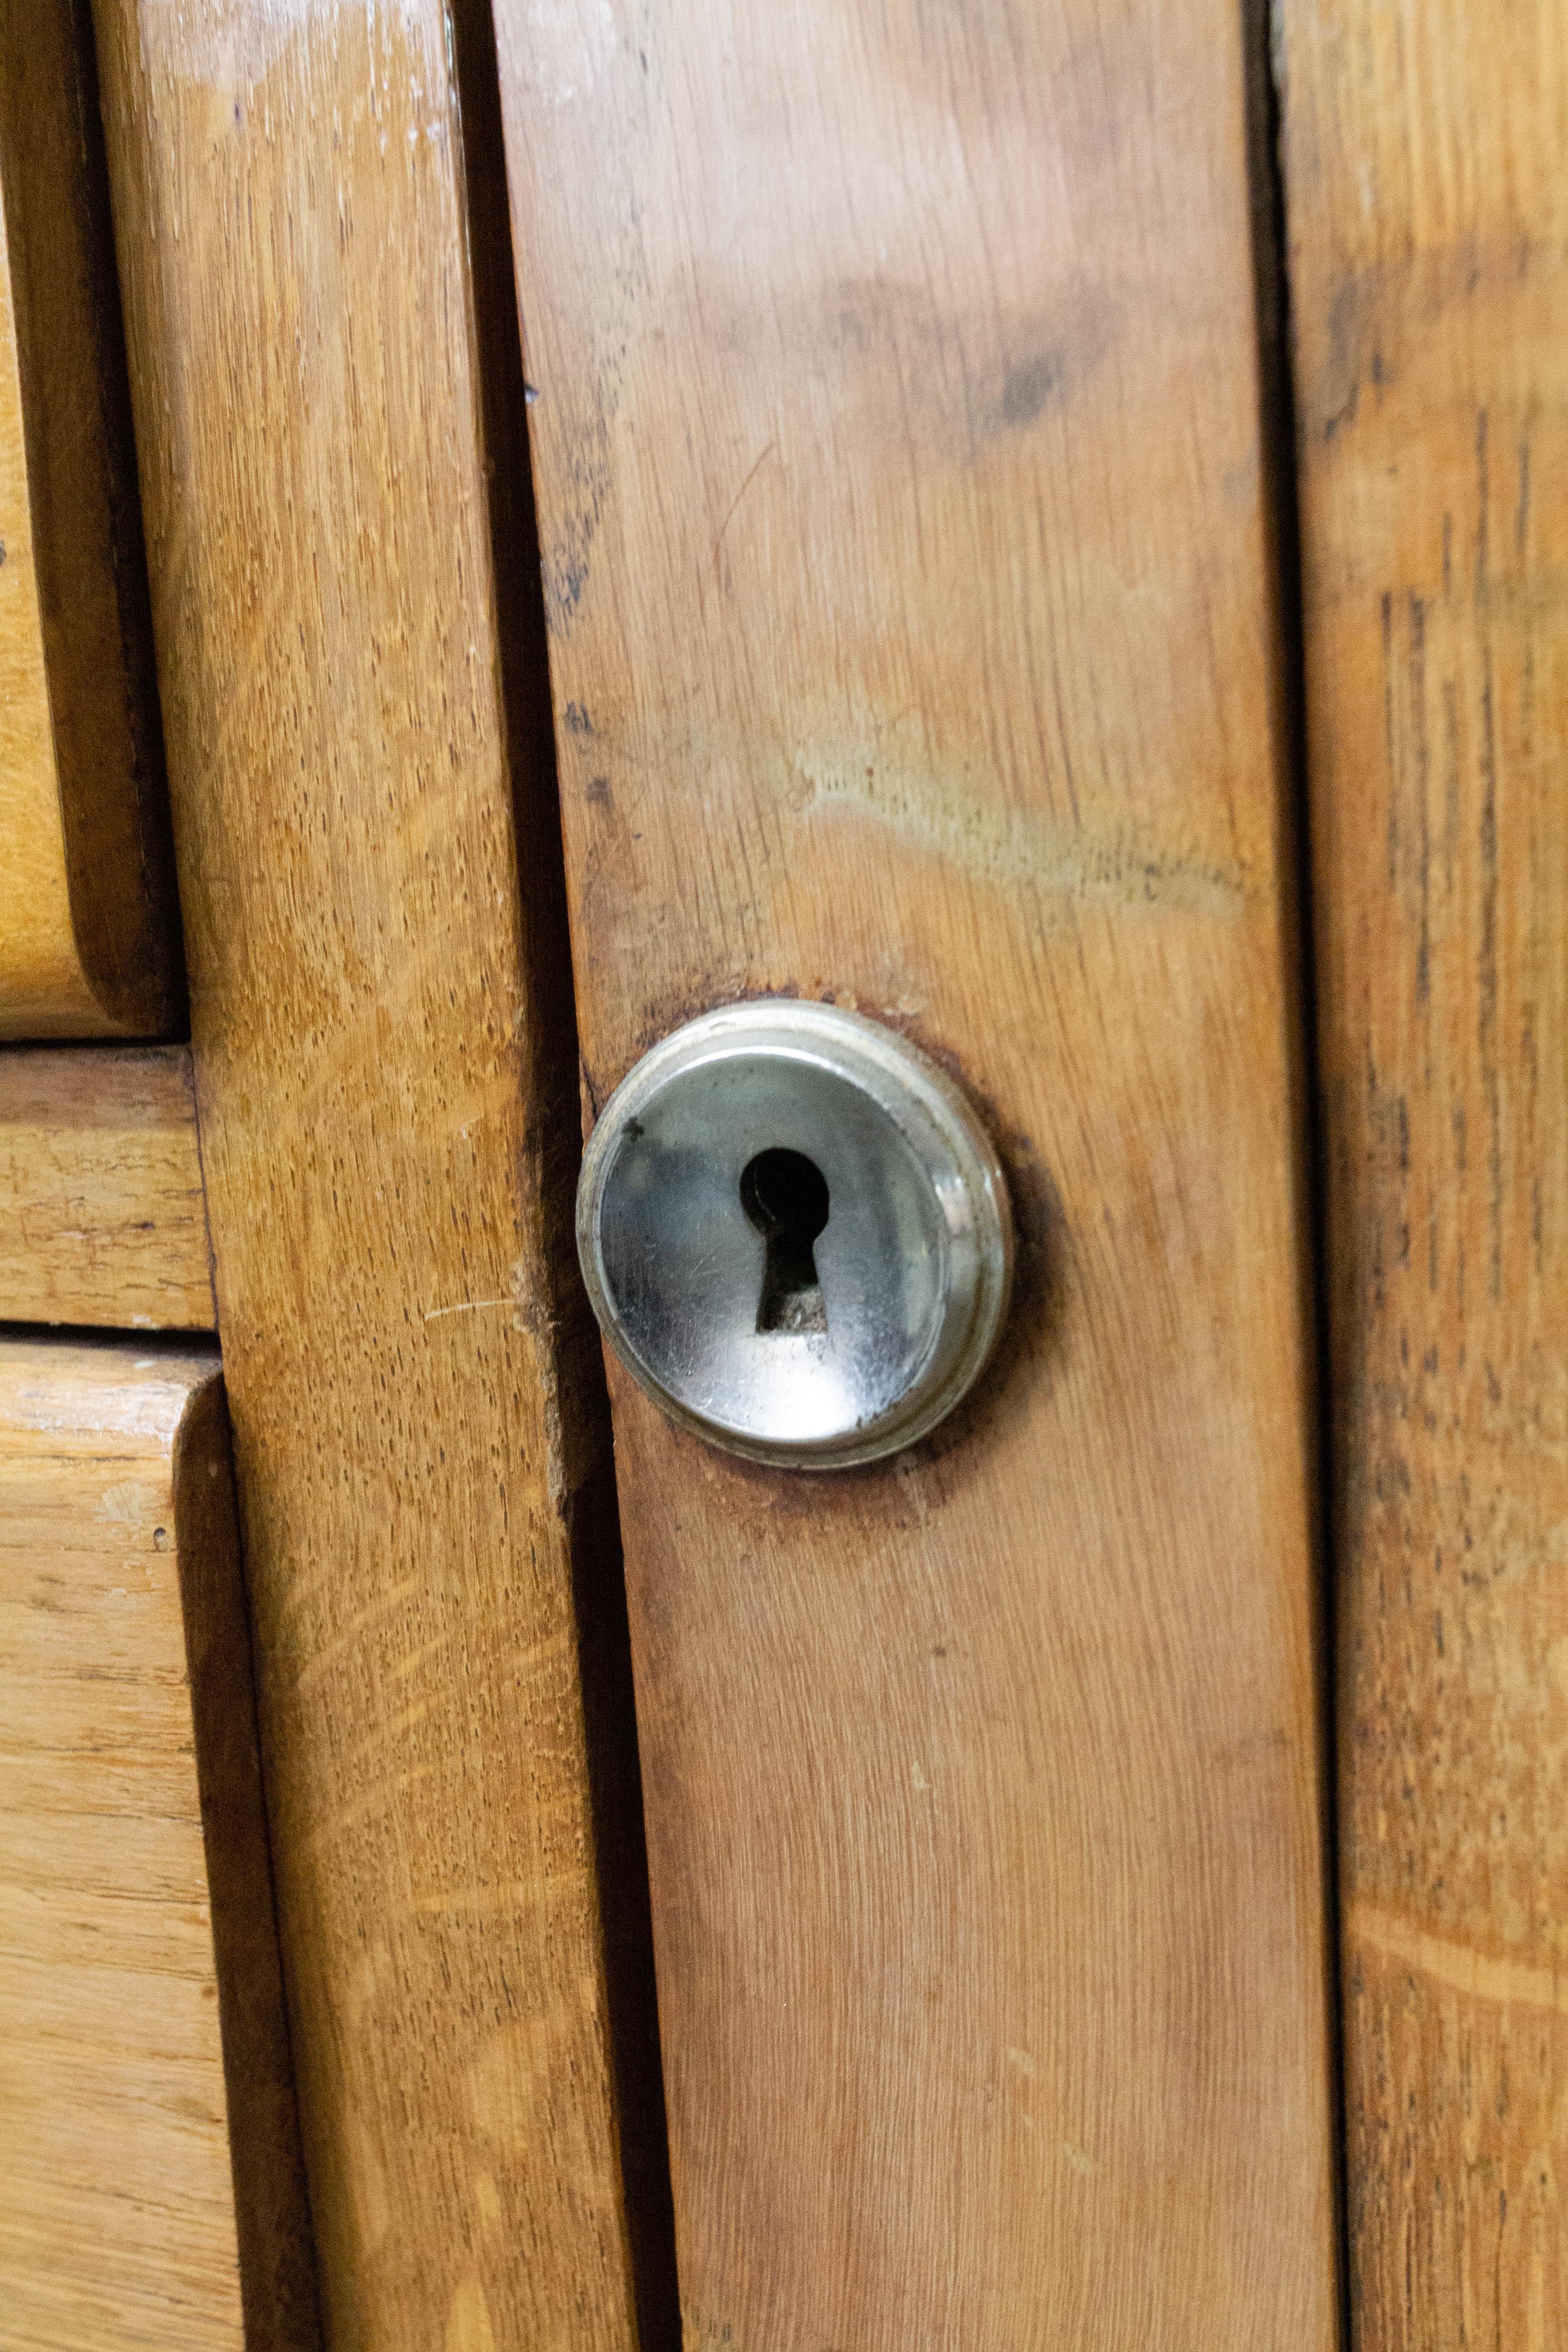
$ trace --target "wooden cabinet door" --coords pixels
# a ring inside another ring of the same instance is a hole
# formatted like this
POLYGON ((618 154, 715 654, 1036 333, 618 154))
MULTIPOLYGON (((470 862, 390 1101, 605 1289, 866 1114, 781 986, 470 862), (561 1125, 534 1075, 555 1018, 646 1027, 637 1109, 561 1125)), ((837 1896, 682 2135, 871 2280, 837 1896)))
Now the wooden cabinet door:
POLYGON ((1240 16, 1215 0, 1157 8, 681 5, 496 5, 586 1095, 591 1117, 649 1043, 715 1003, 792 993, 852 1006, 925 1044, 983 1105, 1007 1155, 1019 1213, 1021 1288, 1005 1356, 958 1421, 889 1465, 822 1478, 745 1466, 675 1431, 626 1379, 611 1377, 642 1748, 685 2343, 765 2347, 1325 2347, 1336 2341, 1333 2169, 1306 1289, 1291 850, 1259 415, 1240 16))
MULTIPOLYGON (((1280 183, 1265 129, 1261 12, 1200 0, 94 0, 191 977, 191 1045, 0 1057, 0 1311, 8 1320, 219 1330, 235 1419, 279 1916, 327 2331, 333 2350, 1324 2347, 1337 2340, 1335 2172, 1342 2153, 1357 2352, 1555 2343, 1563 2238, 1562 41, 1547 5, 1280 0, 1280 183), (749 997, 855 1009, 927 1048, 968 1094, 1005 1157, 1019 1220, 1017 1296, 986 1381, 935 1434, 893 1461, 833 1477, 742 1466, 680 1433, 614 1370, 606 1391, 574 1267, 571 1194, 583 1115, 689 1016, 749 997), (1308 1129, 1326 1206, 1348 2147, 1336 2147, 1308 1129), (1289 487, 1259 425, 1294 320, 1303 645, 1289 487), (1289 282, 1270 283, 1268 215, 1289 223, 1289 282)), ((11 10, 0 39, 0 1034, 179 1036, 83 0, 11 10)), ((182 2053, 208 2101, 167 2278, 199 2274, 207 2341, 234 2340, 244 2214, 221 2191, 216 2040, 182 2053)), ((21 2224, 29 2257, 77 2159, 29 2109, 17 2128, 45 2182, 21 2224)), ((35 1788, 0 1759, 9 1867, 29 1903, 35 1788)))
POLYGON ((120 1338, 89 1343, 15 1335, 0 1339, 0 2338, 12 2352, 317 2352, 321 2338, 271 1894, 225 1407, 216 1353, 120 1338))
POLYGON ((85 0, 28 0, 0 8, 0 1039, 170 1034, 183 1015, 182 970, 116 274, 85 0))
POLYGON ((1546 2352, 1560 2334, 1563 1916, 1563 944, 1562 37, 1550 6, 1280 0, 1271 102, 1259 8, 1131 0, 21 0, 0 10, 0 2337, 30 2347, 300 2346, 337 2351, 1326 2352, 1341 2339, 1336 2179, 1342 2155, 1354 2352, 1546 2352), (1016 1205, 1018 1283, 1003 1348, 957 1415, 894 1460, 826 1476, 743 1465, 684 1433, 598 1355, 572 1250, 578 1141, 645 1051, 698 1013, 754 997, 846 1006, 927 1049, 994 1134, 1016 1205), (1313 1316, 1312 1121, 1326 1213, 1348 2131, 1336 2145, 1313 1316), (184 928, 175 925, 107 210, 112 197, 184 928), (1294 320, 1300 531, 1263 416, 1286 383, 1281 300, 1294 320), (218 1339, 236 1435, 242 1591, 211 1338, 218 1339), (35 1042, 116 1034, 175 1041, 97 1053, 35 1042))

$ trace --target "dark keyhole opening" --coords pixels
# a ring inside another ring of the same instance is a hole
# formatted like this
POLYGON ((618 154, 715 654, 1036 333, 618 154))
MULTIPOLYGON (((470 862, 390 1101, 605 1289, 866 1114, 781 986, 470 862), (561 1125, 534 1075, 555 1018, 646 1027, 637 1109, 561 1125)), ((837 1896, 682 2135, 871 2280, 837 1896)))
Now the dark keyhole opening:
POLYGON ((829 1221, 829 1189, 818 1167, 802 1152, 775 1147, 754 1156, 741 1175, 740 1196, 747 1217, 765 1241, 765 1263, 756 1327, 759 1333, 825 1333, 828 1326, 815 1260, 814 1243, 829 1221))

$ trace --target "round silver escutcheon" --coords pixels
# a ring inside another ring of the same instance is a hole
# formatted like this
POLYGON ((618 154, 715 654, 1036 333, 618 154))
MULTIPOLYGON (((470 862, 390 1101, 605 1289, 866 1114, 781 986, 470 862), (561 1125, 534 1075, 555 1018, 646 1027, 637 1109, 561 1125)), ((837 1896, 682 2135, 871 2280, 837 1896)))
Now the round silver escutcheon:
POLYGON ((650 1050, 605 1105, 585 1152, 578 1194, 577 1237, 584 1279, 600 1327, 629 1370, 671 1417, 723 1448, 773 1465, 824 1468, 867 1463, 914 1443, 951 1411, 977 1378, 1003 1326, 1012 1281, 1013 1230, 1005 1178, 987 1135, 957 1087, 899 1034, 835 1006, 781 1000, 730 1005, 689 1023, 650 1050))

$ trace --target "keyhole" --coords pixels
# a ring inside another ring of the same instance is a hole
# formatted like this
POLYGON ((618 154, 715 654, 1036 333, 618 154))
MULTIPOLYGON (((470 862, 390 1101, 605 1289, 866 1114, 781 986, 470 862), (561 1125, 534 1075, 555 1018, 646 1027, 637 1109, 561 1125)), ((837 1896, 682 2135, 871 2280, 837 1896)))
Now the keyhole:
POLYGON ((825 1333, 828 1325, 815 1259, 814 1244, 829 1221, 829 1190, 821 1171, 806 1155, 786 1148, 773 1148, 755 1156, 741 1174, 740 1195, 747 1217, 765 1241, 765 1263, 756 1325, 758 1333, 825 1333))

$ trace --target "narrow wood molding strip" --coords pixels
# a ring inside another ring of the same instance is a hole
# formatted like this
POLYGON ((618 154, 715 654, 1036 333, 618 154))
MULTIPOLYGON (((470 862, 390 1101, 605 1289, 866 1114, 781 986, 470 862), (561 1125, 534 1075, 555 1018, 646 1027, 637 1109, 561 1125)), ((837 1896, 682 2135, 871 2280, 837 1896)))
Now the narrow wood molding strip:
POLYGON ((592 1359, 563 1289, 576 1107, 556 828, 522 741, 509 754, 459 110, 444 0, 260 9, 100 0, 96 11, 189 964, 202 1143, 252 1602, 277 1876, 329 2340, 338 2352, 629 2352, 637 2336, 576 1615, 616 1566, 597 1538, 607 1444, 579 1379, 592 1359))
POLYGON ((1300 438, 1310 759, 1330 1242, 1350 2252, 1359 2352, 1557 2352, 1568 2296, 1568 266, 1563 192, 1568 22, 1553 0, 1284 0, 1278 15, 1300 438))
POLYGON ((107 2352, 143 2344, 168 2352, 317 2352, 321 2339, 271 1893, 226 1423, 216 1357, 121 1341, 95 1345, 0 1339, 0 1683, 5 1692, 0 1794, 0 2304, 6 2347, 107 2352))
POLYGON ((182 962, 129 407, 87 0, 31 0, 0 8, 0 1039, 163 1034, 176 1024, 183 1003, 182 962))
POLYGON ((598 1105, 647 1043, 715 1001, 768 992, 836 997, 929 1044, 988 1107, 1022 1205, 1021 1291, 1005 1361, 958 1425, 888 1466, 819 1478, 747 1468, 675 1432, 626 1381, 612 1381, 641 1724, 686 2341, 751 2347, 1028 2346, 1032 2352, 1330 2352, 1337 2322, 1305 1319, 1278 687, 1261 466, 1240 15, 1230 0, 937 7, 677 0, 658 8, 497 5, 587 1087, 598 1105))
POLYGON ((127 1048, 95 1046, 74 1049, 0 1048, 0 1321, 211 1331, 216 1322, 190 1055, 184 1047, 127 1048))

